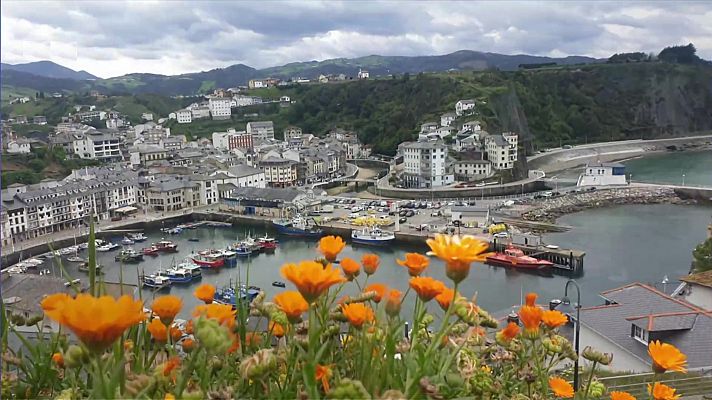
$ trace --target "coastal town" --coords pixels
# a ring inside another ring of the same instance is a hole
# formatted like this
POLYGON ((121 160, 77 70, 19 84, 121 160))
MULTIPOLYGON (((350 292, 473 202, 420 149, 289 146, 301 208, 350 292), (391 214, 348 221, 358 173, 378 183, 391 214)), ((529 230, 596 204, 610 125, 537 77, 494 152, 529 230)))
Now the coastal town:
POLYGON ((704 41, 706 5, 571 7, 509 3, 362 3, 139 2, 90 4, 60 1, 37 7, 16 1, 3 7, 3 55, 0 104, 1 185, 0 198, 1 369, 3 398, 336 399, 707 400, 712 393, 712 110, 710 43, 704 41), (659 14, 686 21, 676 30, 660 31, 659 14))

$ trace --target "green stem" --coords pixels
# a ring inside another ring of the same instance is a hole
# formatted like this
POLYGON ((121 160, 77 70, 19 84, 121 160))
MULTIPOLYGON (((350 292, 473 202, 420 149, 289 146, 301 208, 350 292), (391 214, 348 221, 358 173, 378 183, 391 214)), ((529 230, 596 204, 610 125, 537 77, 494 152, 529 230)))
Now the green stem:
POLYGON ((454 295, 446 311, 440 330, 436 336, 434 341, 432 341, 427 351, 426 350, 425 358, 428 359, 432 352, 441 342, 443 338, 447 333, 451 327, 449 319, 455 306, 458 290, 458 283, 455 283, 453 291, 454 295))
POLYGON ((593 379, 593 375, 594 375, 597 362, 593 360, 593 364, 590 372, 589 375, 586 387, 584 394, 584 398, 588 398, 589 389, 593 379))

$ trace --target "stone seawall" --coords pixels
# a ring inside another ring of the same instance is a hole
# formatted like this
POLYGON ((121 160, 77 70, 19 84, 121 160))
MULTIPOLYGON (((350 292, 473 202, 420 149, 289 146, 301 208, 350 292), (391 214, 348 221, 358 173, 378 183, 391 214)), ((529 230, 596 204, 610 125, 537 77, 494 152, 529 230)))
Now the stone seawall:
POLYGON ((560 216, 592 208, 606 207, 630 204, 695 204, 694 200, 680 198, 674 189, 661 187, 654 188, 621 188, 602 190, 593 192, 573 193, 532 203, 534 208, 522 214, 522 219, 534 221, 554 222, 560 216))
MULTIPOLYGON (((404 199, 426 199, 435 198, 439 199, 448 198, 477 198, 499 196, 507 196, 543 190, 547 189, 545 182, 538 180, 531 180, 525 183, 512 183, 501 185, 495 185, 482 187, 466 188, 437 188, 432 191, 425 189, 418 190, 408 189, 386 188, 378 188, 377 193, 379 196, 391 198, 404 199)), ((369 192, 374 193, 375 191, 373 187, 369 187, 369 192)))

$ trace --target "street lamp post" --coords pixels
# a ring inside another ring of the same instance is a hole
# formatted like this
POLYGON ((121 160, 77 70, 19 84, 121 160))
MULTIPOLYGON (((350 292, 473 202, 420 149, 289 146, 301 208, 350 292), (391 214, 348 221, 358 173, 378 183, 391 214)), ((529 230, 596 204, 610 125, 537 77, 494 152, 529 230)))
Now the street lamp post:
POLYGON ((682 186, 686 185, 685 184, 685 175, 683 172, 682 177, 682 186))
MULTIPOLYGON (((574 345, 577 356, 574 365, 574 379, 573 383, 574 391, 578 391, 579 385, 579 354, 580 332, 580 320, 581 298, 581 291, 579 286, 576 281, 570 279, 566 282, 564 296, 561 300, 552 300, 550 303, 550 309, 554 309, 562 304, 571 309, 571 302, 568 296, 569 286, 572 285, 576 288, 577 294, 577 301, 575 307, 575 328, 574 345)), ((569 317, 572 316, 568 313, 569 317)))

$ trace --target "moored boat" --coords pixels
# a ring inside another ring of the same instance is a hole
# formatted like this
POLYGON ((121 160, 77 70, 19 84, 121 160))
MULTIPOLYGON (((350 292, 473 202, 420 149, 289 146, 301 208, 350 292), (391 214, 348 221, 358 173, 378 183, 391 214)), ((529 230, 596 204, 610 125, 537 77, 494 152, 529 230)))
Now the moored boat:
POLYGON ((254 286, 248 286, 242 285, 237 289, 231 286, 227 286, 216 290, 214 297, 215 302, 220 304, 231 305, 234 309, 238 299, 250 302, 261 292, 261 288, 254 286))
POLYGON ((128 239, 129 238, 135 242, 142 242, 148 239, 148 237, 146 236, 141 232, 137 233, 133 233, 128 235, 128 239))
POLYGON ((191 274, 193 280, 202 279, 202 272, 200 266, 196 264, 189 259, 187 259, 176 267, 183 269, 187 271, 191 274))
POLYGON ((122 245, 132 245, 136 242, 135 241, 128 237, 124 237, 121 242, 122 245))
POLYGON ((277 246, 277 242, 275 238, 272 238, 265 235, 265 236, 257 239, 257 242, 261 248, 263 252, 270 252, 276 250, 277 246))
POLYGON ((222 255, 226 266, 232 267, 237 265, 237 254, 236 252, 231 250, 232 249, 227 249, 225 250, 221 250, 220 252, 222 255))
POLYGON ((86 262, 86 259, 78 256, 71 256, 67 258, 67 261, 75 263, 81 263, 86 262))
POLYGON ((157 256, 159 252, 159 251, 158 247, 154 246, 150 246, 152 247, 144 248, 143 247, 142 252, 144 255, 157 256))
POLYGON ((143 261, 143 254, 131 248, 127 248, 120 251, 115 257, 115 261, 123 262, 127 263, 143 261))
POLYGON ((198 265, 203 268, 217 268, 222 267, 225 263, 222 253, 210 250, 206 250, 200 252, 192 257, 192 261, 198 265))
POLYGON ((168 277, 164 276, 160 276, 155 274, 148 275, 143 275, 141 281, 143 287, 152 289, 157 290, 163 290, 171 288, 171 281, 168 277))
POLYGON ((351 237, 353 242, 359 244, 384 246, 392 243, 395 239, 395 234, 392 232, 384 231, 377 227, 366 227, 360 230, 352 230, 351 237))
POLYGON ((323 230, 313 223, 309 223, 309 221, 300 215, 298 215, 291 219, 277 219, 272 221, 273 224, 278 233, 291 236, 314 238, 322 237, 323 233, 323 230))
POLYGON ((171 241, 166 240, 162 240, 160 241, 152 244, 152 247, 156 247, 157 248, 159 252, 177 252, 177 245, 171 241))
MULTIPOLYGON (((85 262, 78 267, 79 271, 84 272, 89 272, 89 266, 88 262, 85 262)), ((102 273, 103 266, 99 264, 96 264, 96 268, 95 269, 97 273, 102 273)))
POLYGON ((193 277, 190 271, 182 268, 177 267, 173 267, 165 271, 158 271, 155 275, 166 277, 173 283, 188 283, 192 281, 193 277))
POLYGON ((493 255, 486 257, 486 264, 509 267, 521 269, 536 269, 534 270, 549 268, 554 264, 546 260, 541 260, 530 256, 526 256, 522 250, 512 246, 510 246, 503 252, 498 252, 493 255))

